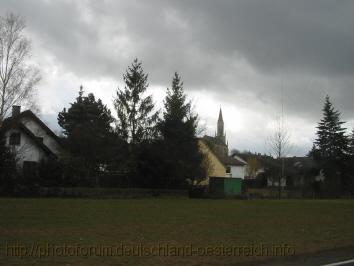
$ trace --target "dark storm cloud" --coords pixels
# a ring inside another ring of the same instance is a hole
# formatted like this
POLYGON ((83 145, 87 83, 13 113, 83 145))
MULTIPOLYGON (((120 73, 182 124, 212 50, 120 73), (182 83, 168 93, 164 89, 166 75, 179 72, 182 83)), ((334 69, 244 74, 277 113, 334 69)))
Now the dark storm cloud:
POLYGON ((265 71, 283 70, 289 68, 289 71, 297 70, 306 72, 311 71, 329 74, 345 74, 352 73, 354 69, 353 51, 354 43, 353 19, 354 1, 252 1, 248 0, 238 1, 121 1, 15 1, 2 4, 2 10, 10 10, 24 14, 34 30, 41 34, 45 41, 49 41, 48 45, 53 45, 52 49, 62 49, 63 54, 77 55, 75 51, 91 59, 96 52, 102 56, 116 51, 107 51, 97 46, 103 37, 108 42, 114 40, 112 34, 122 34, 130 37, 139 54, 143 48, 151 53, 156 62, 178 62, 178 56, 185 52, 184 60, 190 57, 190 48, 200 49, 215 56, 231 56, 235 53, 245 58, 255 67, 265 71), (93 16, 89 22, 84 19, 87 12, 93 16), (119 24, 125 23, 125 30, 120 29, 119 24), (112 29, 106 33, 105 28, 112 29), (107 33, 106 37, 100 34, 107 33))
POLYGON ((197 15, 200 28, 191 27, 197 29, 194 36, 203 47, 224 53, 222 54, 236 52, 245 57, 253 65, 263 71, 277 71, 289 68, 289 71, 299 71, 304 72, 313 71, 317 73, 336 74, 351 74, 354 69, 353 53, 354 41, 353 20, 354 2, 350 1, 270 1, 245 1, 199 1, 177 2, 182 4, 178 7, 185 10, 184 14, 192 17, 197 15))
MULTIPOLYGON (((336 102, 348 118, 354 116, 354 108, 351 102, 354 97, 353 77, 354 69, 354 2, 350 1, 333 2, 335 1, 225 1, 221 5, 220 1, 184 2, 178 1, 181 13, 188 17, 195 17, 195 25, 191 26, 193 39, 206 54, 213 54, 220 57, 226 56, 230 60, 238 61, 243 57, 258 73, 253 75, 256 81, 250 81, 244 89, 238 84, 242 77, 227 80, 234 90, 251 90, 258 99, 272 105, 279 105, 281 86, 284 91, 284 100, 288 110, 293 115, 302 115, 312 119, 319 114, 324 95, 329 94, 335 98, 336 102)), ((223 98, 235 101, 240 101, 231 96, 233 92, 229 91, 223 98)), ((228 65, 218 65, 217 71, 221 73, 227 70, 228 65)), ((238 71, 230 68, 230 72, 238 71)), ((224 88, 229 85, 222 83, 224 88)))

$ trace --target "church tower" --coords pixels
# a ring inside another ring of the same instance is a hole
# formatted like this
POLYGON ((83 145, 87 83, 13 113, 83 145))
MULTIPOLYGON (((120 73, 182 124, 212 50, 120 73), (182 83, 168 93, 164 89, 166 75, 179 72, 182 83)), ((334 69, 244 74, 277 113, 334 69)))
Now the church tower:
POLYGON ((219 115, 217 123, 217 131, 216 138, 220 140, 222 143, 226 145, 226 138, 224 130, 224 123, 222 115, 222 111, 220 107, 219 115))

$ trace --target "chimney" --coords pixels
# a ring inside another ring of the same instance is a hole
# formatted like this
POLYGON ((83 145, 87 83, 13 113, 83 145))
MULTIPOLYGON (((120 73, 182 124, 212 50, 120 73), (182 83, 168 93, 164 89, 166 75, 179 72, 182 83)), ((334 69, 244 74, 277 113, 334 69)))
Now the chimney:
POLYGON ((20 114, 21 110, 21 106, 15 105, 13 105, 12 108, 12 117, 14 117, 20 114))

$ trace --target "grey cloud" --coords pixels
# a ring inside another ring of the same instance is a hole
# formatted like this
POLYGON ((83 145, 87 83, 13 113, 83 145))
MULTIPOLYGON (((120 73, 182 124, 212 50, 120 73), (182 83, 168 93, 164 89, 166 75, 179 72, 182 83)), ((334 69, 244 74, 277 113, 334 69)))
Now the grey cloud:
MULTIPOLYGON (((27 17, 31 27, 47 44, 49 49, 58 55, 59 59, 73 66, 78 65, 77 71, 89 70, 109 75, 116 74, 117 70, 127 65, 131 58, 125 58, 126 51, 114 50, 111 45, 115 36, 124 36, 131 41, 132 56, 141 57, 152 70, 160 69, 156 79, 166 80, 162 77, 161 65, 166 68, 179 67, 187 73, 201 72, 199 64, 205 64, 205 57, 211 57, 210 62, 219 60, 218 57, 230 56, 230 61, 235 53, 244 58, 255 68, 262 72, 273 74, 292 72, 306 73, 313 72, 317 75, 351 74, 354 69, 354 33, 352 29, 354 25, 353 13, 354 3, 350 1, 335 2, 331 1, 244 1, 102 1, 45 1, 23 2, 16 0, 7 4, 7 10, 14 9, 27 17), (91 21, 85 21, 85 13, 91 13, 92 17, 91 21), (111 48, 105 50, 105 44, 111 48), (125 25, 121 29, 120 24, 125 25)), ((218 69, 206 65, 203 70, 209 75, 218 69)))
POLYGON ((184 9, 191 18, 197 13, 202 21, 197 23, 195 36, 201 45, 207 48, 230 53, 236 51, 247 58, 253 65, 263 71, 283 70, 288 67, 290 72, 294 70, 307 72, 311 70, 315 72, 324 71, 331 73, 349 74, 354 70, 353 54, 354 34, 352 30, 354 23, 353 15, 354 3, 350 1, 335 2, 331 1, 252 1, 224 1, 221 5, 220 1, 203 1, 199 2, 191 1, 195 4, 190 5, 182 1, 179 8, 184 9))

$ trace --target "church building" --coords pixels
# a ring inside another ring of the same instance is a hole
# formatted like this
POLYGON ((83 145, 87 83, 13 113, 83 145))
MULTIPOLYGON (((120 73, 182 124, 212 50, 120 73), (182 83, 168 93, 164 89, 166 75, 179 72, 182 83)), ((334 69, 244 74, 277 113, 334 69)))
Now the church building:
POLYGON ((205 135, 205 136, 199 139, 199 145, 201 152, 205 155, 203 163, 207 173, 206 180, 210 177, 220 177, 239 178, 244 179, 245 176, 247 163, 240 158, 236 158, 229 156, 228 142, 227 142, 224 128, 224 124, 221 107, 220 109, 217 124, 217 129, 216 133, 214 137, 205 135))

